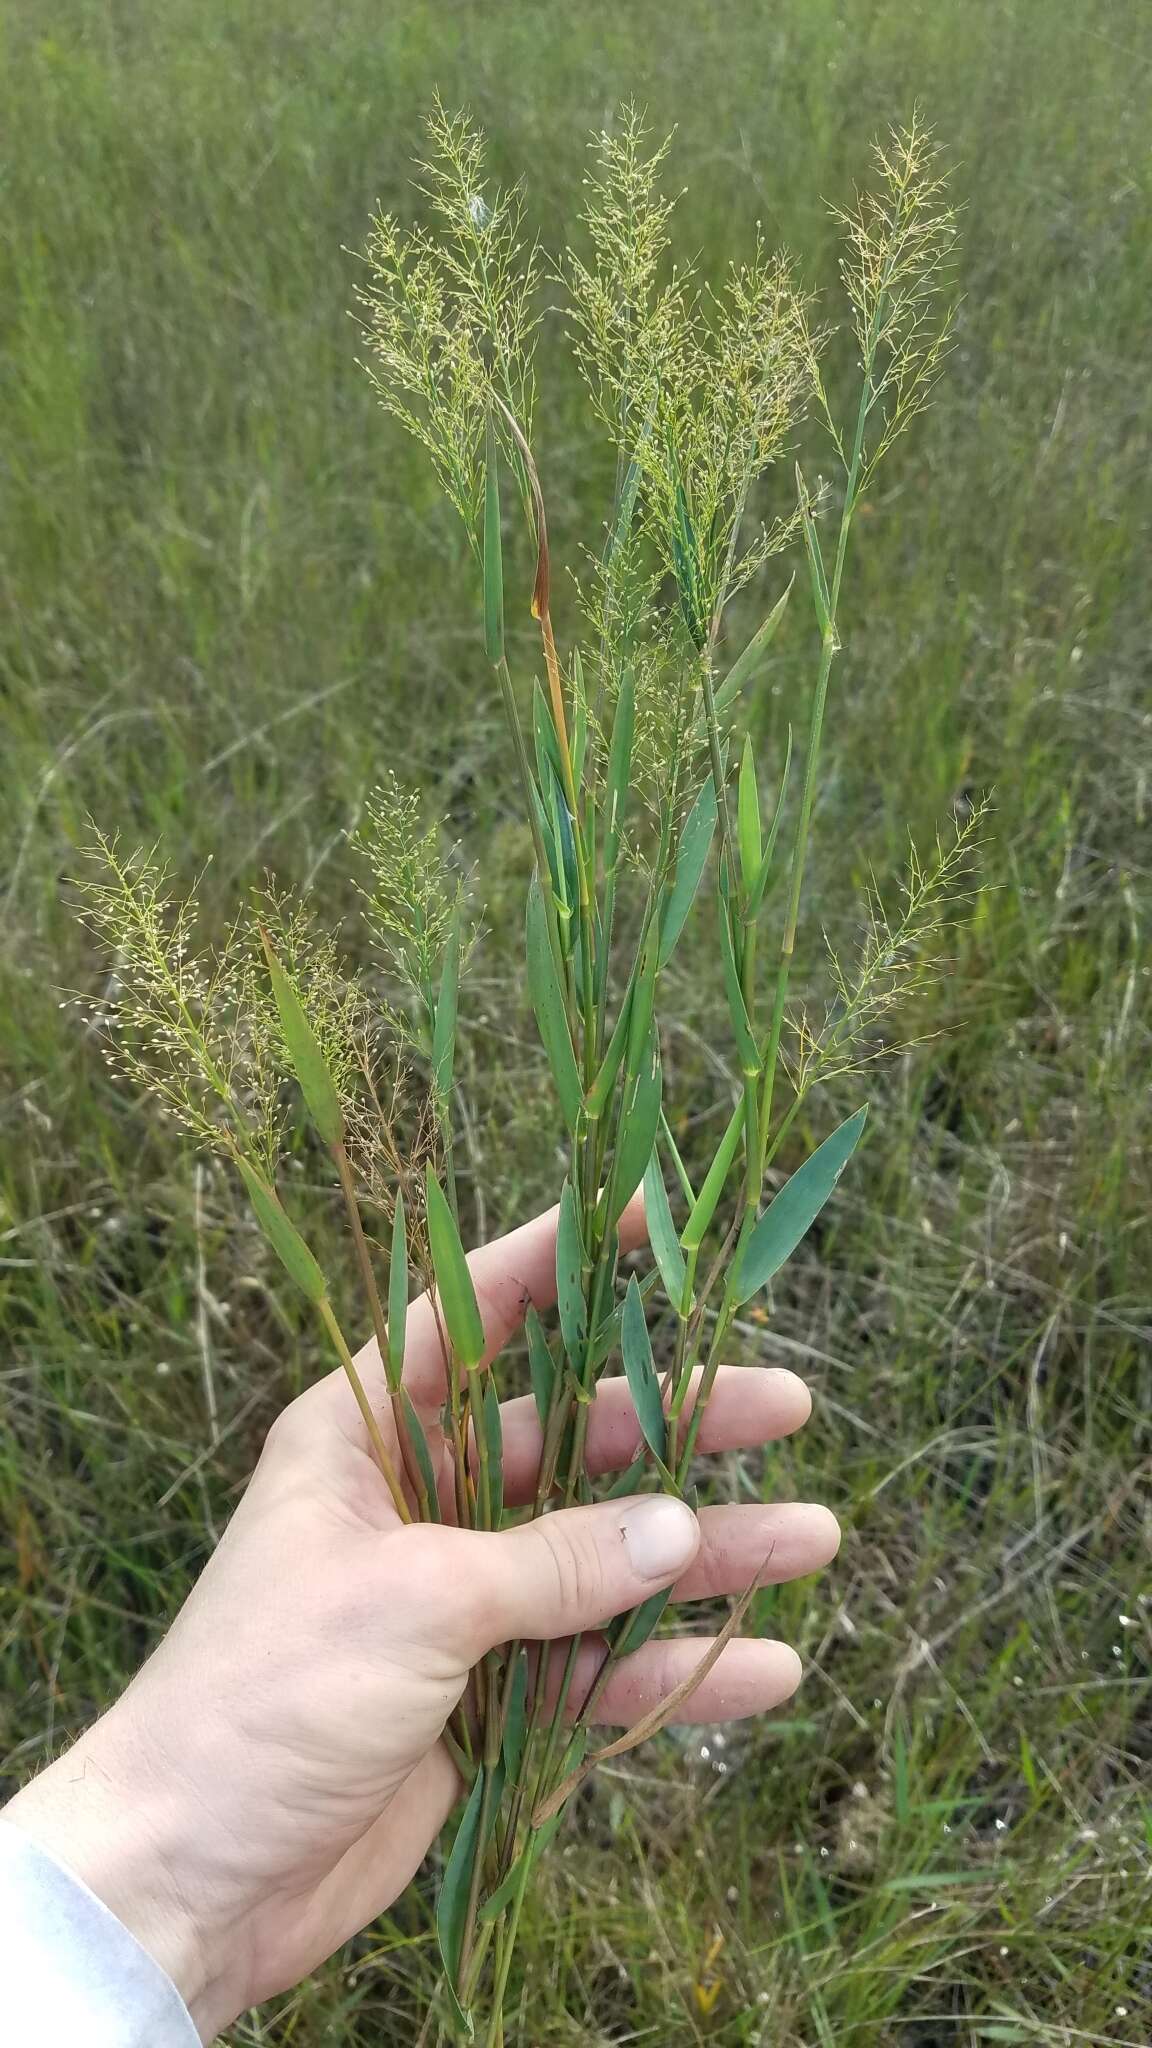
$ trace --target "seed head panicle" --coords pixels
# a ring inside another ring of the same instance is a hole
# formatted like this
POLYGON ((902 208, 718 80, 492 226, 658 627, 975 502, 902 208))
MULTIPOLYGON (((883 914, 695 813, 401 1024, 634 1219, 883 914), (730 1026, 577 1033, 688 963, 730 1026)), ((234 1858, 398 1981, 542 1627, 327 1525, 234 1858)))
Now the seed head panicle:
POLYGON ((946 203, 941 156, 930 131, 915 113, 906 128, 892 130, 887 142, 873 145, 877 177, 872 189, 859 193, 852 210, 831 209, 845 231, 848 249, 841 263, 842 279, 851 304, 857 345, 871 378, 872 396, 862 482, 870 475, 894 441, 926 405, 948 354, 956 307, 951 295, 957 227, 956 211, 946 203))
POLYGON ((361 1035, 357 1047, 359 1085, 346 1113, 346 1149, 357 1187, 370 1209, 390 1222, 395 1212, 397 1190, 402 1192, 408 1220, 409 1248, 422 1271, 429 1263, 419 1250, 422 1243, 421 1201, 425 1165, 430 1164, 439 1172, 442 1153, 440 1126, 431 1092, 418 1078, 395 1035, 379 1030, 361 1035))
POLYGON ((483 485, 484 424, 495 391, 529 432, 534 403, 533 351, 539 315, 536 303, 539 269, 537 246, 525 239, 521 189, 488 191, 483 138, 463 114, 449 116, 438 99, 427 123, 431 152, 418 166, 417 188, 429 201, 442 231, 437 235, 418 224, 404 229, 391 212, 376 215, 365 252, 369 280, 357 292, 370 359, 364 366, 384 407, 426 447, 446 495, 463 520, 473 547, 478 548, 483 485))
POLYGON ((752 487, 786 449, 812 395, 818 342, 787 257, 769 253, 759 233, 752 259, 730 266, 720 289, 698 286, 692 268, 675 269, 661 282, 673 203, 660 194, 656 180, 672 138, 646 153, 647 131, 634 106, 625 109, 619 134, 599 136, 584 219, 592 247, 589 261, 569 251, 566 269, 574 353, 593 403, 624 461, 637 464, 643 479, 636 515, 662 570, 673 578, 683 619, 698 649, 714 637, 724 604, 795 531, 792 518, 768 524, 743 543, 742 530, 752 487))
POLYGON ((861 936, 853 958, 845 960, 826 937, 833 995, 817 1025, 802 1016, 795 1023, 795 1043, 789 1062, 797 1092, 855 1073, 920 1041, 892 1028, 890 1021, 939 981, 942 971, 940 942, 970 893, 973 866, 979 856, 982 828, 990 810, 990 799, 980 799, 958 820, 949 839, 938 839, 929 859, 911 841, 898 912, 889 914, 877 885, 870 882, 865 898, 861 936))
POLYGON ((163 1109, 204 1145, 227 1152, 235 1145, 266 1167, 274 1163, 283 1138, 285 1111, 281 1085, 284 1066, 273 1021, 257 984, 255 944, 244 918, 235 921, 215 955, 196 944, 200 913, 195 892, 182 899, 173 893, 169 868, 148 851, 122 856, 114 839, 96 831, 92 851, 94 870, 78 879, 82 918, 109 956, 110 974, 99 997, 84 1002, 91 1029, 100 1037, 111 1065, 153 1095, 163 1109))
POLYGON ((370 880, 360 891, 368 927, 377 944, 385 972, 426 1005, 435 986, 462 889, 461 881, 446 862, 437 825, 425 825, 421 799, 389 773, 370 797, 356 840, 367 864, 370 880))

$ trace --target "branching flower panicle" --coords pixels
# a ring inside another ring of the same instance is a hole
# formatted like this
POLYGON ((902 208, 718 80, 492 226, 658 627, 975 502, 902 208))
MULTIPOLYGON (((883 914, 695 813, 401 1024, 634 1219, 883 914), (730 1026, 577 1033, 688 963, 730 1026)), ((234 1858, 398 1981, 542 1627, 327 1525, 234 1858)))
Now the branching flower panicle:
POLYGON ((438 239, 422 226, 402 227, 392 212, 376 215, 364 255, 370 280, 357 291, 370 358, 365 367, 382 404, 428 451, 442 489, 459 514, 474 548, 478 550, 485 422, 493 390, 501 396, 529 433, 534 401, 532 357, 539 314, 535 304, 539 269, 536 245, 524 242, 521 190, 490 192, 485 171, 483 138, 462 115, 449 116, 438 100, 426 124, 431 146, 430 158, 418 165, 425 182, 418 188, 429 198, 445 232, 438 239))
POLYGON ((638 515, 663 570, 674 578, 686 627, 699 650, 714 636, 724 604, 795 532, 791 514, 762 527, 741 553, 741 531, 752 486, 786 449, 811 397, 818 344, 786 256, 769 254, 759 234, 752 259, 731 265, 721 289, 698 289, 690 266, 659 282, 673 202, 659 195, 656 179, 672 137, 646 155, 647 131, 635 107, 627 108, 619 135, 602 134, 583 218, 593 248, 590 262, 569 251, 566 265, 573 347, 593 404, 626 465, 635 464, 644 478, 638 515))
MULTIPOLYGON (((947 345, 946 286, 955 231, 927 133, 917 121, 877 152, 878 186, 848 213, 845 270, 859 362, 849 424, 831 412, 818 368, 824 343, 789 260, 762 239, 712 288, 670 258, 673 200, 659 186, 670 142, 651 145, 635 106, 597 140, 584 200, 585 252, 561 259, 575 362, 617 464, 601 545, 584 553, 581 636, 562 663, 553 624, 545 482, 531 444, 540 257, 524 234, 522 193, 490 187, 480 132, 436 103, 419 180, 429 225, 375 219, 362 294, 370 374, 384 407, 424 446, 477 556, 485 652, 502 702, 534 863, 524 909, 524 978, 555 1093, 553 1139, 566 1156, 556 1236, 557 1320, 528 1316, 530 1367, 542 1442, 531 1515, 596 1498, 586 1436, 601 1371, 618 1357, 635 1410, 637 1456, 626 1483, 693 1500, 699 1430, 738 1315, 773 1279, 830 1198, 866 1123, 862 1103, 766 1201, 766 1174, 815 1084, 867 1069, 892 1040, 891 1020, 935 974, 939 936, 962 891, 984 809, 976 809, 928 862, 913 849, 898 913, 870 887, 861 944, 850 962, 830 953, 831 999, 815 1024, 789 1010, 793 966, 805 942, 806 868, 833 671, 843 650, 841 592, 854 516, 878 460, 927 399, 947 345), (739 1094, 710 1158, 681 1159, 664 1091, 662 981, 701 896, 709 900, 715 1028, 726 1037, 739 1094), (812 683, 790 708, 788 745, 766 762, 747 709, 790 601, 811 594, 812 683), (780 506, 760 507, 757 487, 785 453, 814 395, 845 467, 833 517, 798 469, 780 506), (745 647, 718 672, 727 600, 794 538, 801 560, 745 647), (534 586, 516 591, 504 574, 510 474, 537 552, 534 586), (643 1188, 656 1269, 624 1278, 622 1217, 643 1188), (514 605, 539 625, 543 674, 524 673, 504 620, 514 605), (647 1294, 658 1303, 658 1347, 645 1319, 647 1294)), ((370 998, 305 907, 271 897, 236 924, 215 961, 196 949, 197 906, 174 901, 160 863, 101 844, 103 875, 85 888, 85 916, 112 953, 115 977, 94 1018, 115 1059, 198 1138, 231 1151, 268 1244, 316 1312, 349 1379, 397 1515, 500 1529, 506 1516, 499 1365, 480 1373, 485 1332, 464 1252, 456 1172, 477 1159, 459 1055, 462 971, 469 947, 462 880, 419 798, 388 773, 368 802, 360 834, 362 913, 377 970, 370 998), (338 1187, 384 1382, 368 1389, 337 1320, 327 1277, 276 1187, 286 1117, 304 1113, 338 1187), (404 1381, 404 1332, 412 1283, 431 1287, 444 1350, 443 1396, 421 1416, 404 1381)), ((519 1914, 549 1824, 592 1768, 661 1726, 741 1622, 751 1586, 699 1668, 618 1743, 591 1749, 595 1712, 618 1665, 659 1626, 662 1596, 610 1625, 580 1712, 567 1712, 578 1653, 509 1643, 483 1659, 445 1732, 470 1802, 443 1872, 438 1910, 448 2031, 470 2041, 485 2002, 484 2048, 498 2048, 519 1914)))
POLYGON ((275 1163, 283 1137, 285 1114, 281 1085, 284 1068, 273 1020, 256 981, 253 947, 238 919, 216 956, 198 946, 199 906, 194 892, 181 900, 173 894, 169 868, 151 852, 122 855, 115 840, 97 831, 92 851, 95 871, 78 878, 82 918, 107 951, 112 969, 106 989, 86 1006, 91 1026, 98 1032, 111 1065, 148 1091, 199 1143, 227 1150, 229 1138, 268 1169, 275 1163))
POLYGON ((795 1025, 795 1046, 789 1062, 796 1095, 802 1096, 818 1083, 829 1083, 907 1049, 921 1040, 888 1030, 889 1022, 940 980, 943 968, 939 944, 969 896, 973 866, 979 854, 982 830, 991 806, 986 797, 970 807, 947 840, 938 838, 928 860, 911 841, 896 914, 889 914, 876 881, 871 879, 865 897, 862 932, 854 957, 846 959, 824 935, 833 993, 818 1026, 801 1017, 795 1025))
MULTIPOLYGON (((832 209, 845 230, 848 248, 839 268, 853 311, 854 330, 862 361, 871 366, 872 387, 861 474, 861 488, 894 442, 928 402, 948 354, 956 307, 949 296, 958 228, 955 210, 944 203, 945 185, 940 151, 916 114, 905 129, 893 129, 886 144, 874 144, 877 183, 859 195, 852 210, 832 209)), ((826 417, 845 461, 845 447, 825 402, 826 417)))
POLYGON ((437 825, 425 823, 420 798, 389 771, 369 798, 355 839, 369 869, 370 883, 359 889, 368 927, 377 944, 385 972, 429 1006, 462 892, 462 883, 445 860, 437 825))

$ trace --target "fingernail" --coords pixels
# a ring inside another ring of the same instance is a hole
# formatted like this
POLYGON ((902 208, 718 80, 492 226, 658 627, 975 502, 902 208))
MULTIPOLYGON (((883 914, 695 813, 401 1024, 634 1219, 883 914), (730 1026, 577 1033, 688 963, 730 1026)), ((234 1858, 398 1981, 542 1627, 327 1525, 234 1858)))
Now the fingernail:
POLYGON ((696 1517, 684 1503, 667 1497, 651 1496, 637 1501, 624 1512, 620 1524, 630 1562, 638 1577, 653 1580, 668 1579, 690 1561, 698 1547, 699 1531, 696 1517))

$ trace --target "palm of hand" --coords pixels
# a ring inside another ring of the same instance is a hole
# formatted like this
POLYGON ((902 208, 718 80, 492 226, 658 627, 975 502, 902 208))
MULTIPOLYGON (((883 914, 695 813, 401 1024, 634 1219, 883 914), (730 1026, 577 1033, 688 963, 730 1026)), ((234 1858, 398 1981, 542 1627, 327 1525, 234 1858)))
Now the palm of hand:
MULTIPOLYGON (((197 1936, 199 1983, 186 1993, 206 2038, 246 2007, 296 1983, 389 1904, 409 1881, 452 1808, 460 1782, 441 1735, 475 1661, 511 1636, 557 1637, 592 1629, 645 1594, 619 1540, 629 1503, 570 1510, 498 1535, 400 1522, 377 1469, 350 1388, 338 1372, 305 1393, 279 1419, 226 1535, 165 1641, 118 1704, 77 1747, 106 1779, 147 1777, 156 1853, 197 1936), (198 1819, 191 1844, 167 1815, 192 1808, 198 1819)), ((828 1560, 839 1540, 834 1519, 820 1507, 704 1509, 691 1535, 692 1555, 673 1589, 684 1600, 742 1589, 770 1550, 770 1579, 791 1578, 828 1560)), ((472 1269, 493 1355, 520 1321, 526 1300, 547 1301, 554 1284, 554 1213, 473 1255, 472 1269)), ((808 1393, 791 1373, 743 1367, 720 1375, 701 1432, 701 1450, 726 1450, 782 1436, 807 1419, 808 1393)), ((732 1641, 689 1705, 691 1719, 715 1719, 761 1711, 788 1695, 799 1677, 799 1660, 781 1643, 732 1641)), ((655 1641, 617 1668, 596 1718, 633 1723, 696 1666, 705 1644, 694 1638, 655 1641)), ((600 1471, 626 1466, 636 1450, 637 1427, 624 1381, 602 1382, 589 1435, 589 1464, 600 1471)), ((443 1397, 443 1367, 434 1318, 425 1300, 410 1309, 405 1378, 430 1432, 443 1397)), ((541 1438, 530 1399, 504 1404, 505 1480, 510 1502, 532 1498, 541 1438)), ((381 1401, 384 1380, 374 1345, 359 1360, 371 1396, 381 1401)), ((589 1683, 599 1658, 592 1640, 574 1694, 589 1683)))

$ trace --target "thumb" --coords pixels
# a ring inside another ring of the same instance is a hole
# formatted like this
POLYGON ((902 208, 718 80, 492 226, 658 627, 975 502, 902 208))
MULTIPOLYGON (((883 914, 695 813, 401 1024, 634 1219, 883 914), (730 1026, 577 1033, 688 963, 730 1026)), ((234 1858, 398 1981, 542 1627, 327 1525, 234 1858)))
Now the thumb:
POLYGON ((475 1622, 482 1652, 512 1638, 554 1639, 598 1627, 617 1614, 636 1606, 676 1579, 695 1556, 701 1540, 697 1516, 684 1503, 668 1496, 653 1495, 557 1511, 504 1533, 475 1535, 475 1622))

